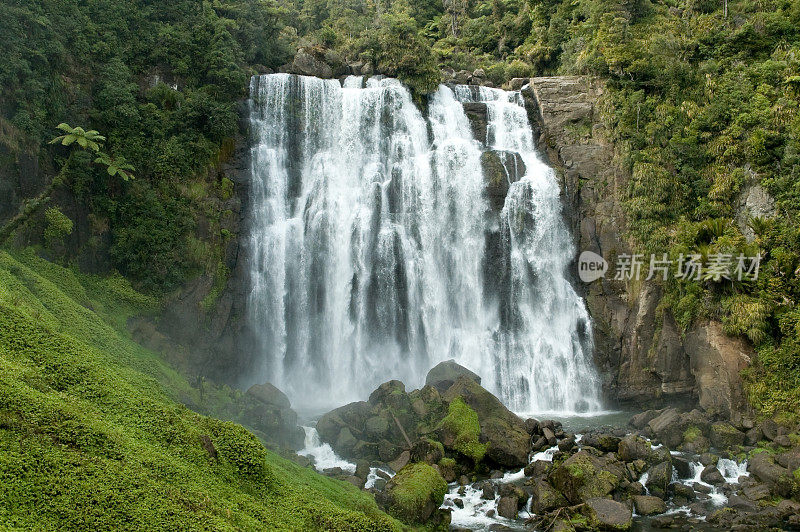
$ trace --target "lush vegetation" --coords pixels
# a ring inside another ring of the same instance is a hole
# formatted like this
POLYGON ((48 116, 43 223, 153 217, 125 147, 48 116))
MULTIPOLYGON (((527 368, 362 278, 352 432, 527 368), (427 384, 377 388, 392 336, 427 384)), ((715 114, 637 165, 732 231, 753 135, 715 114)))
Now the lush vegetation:
POLYGON ((61 174, 57 189, 74 197, 82 216, 90 215, 94 236, 86 245, 95 247, 106 233, 111 235, 111 264, 144 290, 168 291, 210 265, 215 268, 218 258, 196 239, 198 220, 206 218, 219 243, 218 213, 210 212, 205 198, 214 196, 222 177, 214 169, 228 158, 238 131, 236 102, 245 96, 252 65, 275 67, 290 58, 289 37, 283 34, 285 11, 269 0, 247 0, 219 3, 180 0, 167 4, 144 1, 108 0, 88 3, 72 0, 2 1, 4 15, 0 24, 0 44, 5 52, 0 63, 0 145, 10 167, 18 153, 31 153, 51 175, 61 174), (73 155, 68 145, 42 150, 58 122, 87 125, 107 136, 107 151, 136 168, 136 180, 126 182, 93 164, 95 157, 88 153, 73 155))
POLYGON ((238 425, 202 416, 171 400, 166 392, 191 394, 189 385, 154 355, 134 343, 120 329, 129 313, 151 311, 155 301, 138 293, 122 277, 102 278, 83 276, 28 254, 14 256, 0 251, 0 499, 0 528, 79 530, 248 530, 281 529, 392 530, 398 525, 378 510, 373 499, 349 484, 321 476, 267 451, 255 436, 238 425))
POLYGON ((528 57, 540 67, 563 73, 589 73, 607 80, 605 115, 623 163, 631 177, 624 202, 629 220, 630 236, 643 254, 667 252, 676 261, 680 256, 699 255, 706 264, 716 255, 745 256, 762 255, 758 280, 709 276, 668 280, 663 308, 669 308, 684 329, 697 319, 720 319, 728 333, 745 335, 757 347, 758 357, 748 376, 751 401, 764 414, 797 412, 800 402, 800 317, 796 306, 800 295, 800 201, 800 158, 800 115, 798 111, 797 75, 800 71, 800 8, 796 2, 773 1, 771 2, 636 2, 628 3, 596 2, 555 5, 549 12, 546 36, 534 49, 548 52, 528 57), (767 218, 741 218, 742 194, 756 185, 763 187, 775 201, 775 216, 767 218))
POLYGON ((631 176, 624 200, 631 238, 642 253, 697 254, 763 255, 758 280, 714 278, 668 280, 663 307, 670 309, 683 329, 702 317, 721 320, 729 333, 746 335, 760 354, 748 377, 753 402, 763 413, 800 410, 800 275, 800 174, 800 5, 789 0, 575 0, 472 0, 363 2, 359 0, 245 0, 155 3, 147 1, 4 0, 0 40, 5 52, 0 64, 0 154, 9 166, 20 153, 34 154, 49 175, 60 176, 55 188, 73 198, 78 208, 41 211, 38 242, 72 259, 77 252, 63 243, 72 230, 62 217, 87 217, 92 234, 84 246, 109 246, 110 264, 143 290, 157 294, 172 290, 200 271, 216 272, 211 307, 228 274, 220 256, 227 234, 220 226, 219 201, 230 196, 230 184, 217 169, 231 156, 238 132, 236 104, 246 95, 248 75, 287 63, 298 46, 316 45, 405 80, 419 94, 438 83, 441 69, 482 69, 495 84, 516 76, 551 74, 590 74, 607 81, 603 111, 622 163, 631 176), (105 134, 107 151, 136 169, 136 179, 125 181, 95 163, 93 155, 46 144, 58 122, 83 125, 105 134), (776 217, 736 220, 742 194, 758 183, 774 198, 776 217))

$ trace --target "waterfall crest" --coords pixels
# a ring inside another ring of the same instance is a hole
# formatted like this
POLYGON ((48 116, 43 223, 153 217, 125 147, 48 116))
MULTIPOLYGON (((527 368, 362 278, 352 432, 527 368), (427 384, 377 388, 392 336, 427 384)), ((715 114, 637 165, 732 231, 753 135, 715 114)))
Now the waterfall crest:
POLYGON ((328 407, 363 397, 380 383, 393 378, 415 387, 423 384, 425 373, 437 362, 451 358, 479 373, 490 388, 514 411, 592 411, 600 408, 598 379, 591 363, 591 325, 584 304, 565 277, 574 250, 561 214, 558 184, 552 171, 539 160, 520 93, 466 86, 441 87, 430 97, 425 117, 413 103, 408 90, 394 79, 350 77, 343 82, 276 73, 252 78, 250 107, 253 201, 250 246, 252 288, 248 304, 248 318, 258 337, 258 367, 253 368, 251 382, 270 380, 300 405, 328 407), (490 149, 525 170, 520 179, 510 184, 502 212, 490 212, 481 158, 490 149), (486 138, 476 139, 462 103, 486 103, 487 117, 486 138))

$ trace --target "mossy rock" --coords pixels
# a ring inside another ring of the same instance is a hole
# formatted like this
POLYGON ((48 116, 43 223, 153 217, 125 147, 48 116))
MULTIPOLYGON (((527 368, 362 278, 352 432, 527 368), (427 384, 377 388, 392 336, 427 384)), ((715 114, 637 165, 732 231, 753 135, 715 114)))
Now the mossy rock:
POLYGON ((499 399, 472 380, 461 375, 444 395, 444 400, 452 403, 458 398, 473 411, 477 414, 480 431, 479 439, 481 443, 489 443, 485 453, 489 461, 504 468, 515 468, 524 467, 528 462, 528 452, 530 448, 530 437, 525 428, 524 421, 506 408, 499 399))
POLYGON ((477 413, 473 410, 460 398, 456 398, 449 404, 448 415, 440 422, 439 432, 444 445, 478 463, 482 460, 486 452, 488 445, 479 441, 481 431, 477 413))
POLYGON ((630 508, 624 504, 610 499, 602 498, 592 498, 586 501, 585 510, 590 528, 596 530, 629 530, 632 526, 632 513, 630 508))
POLYGON ((531 512, 541 515, 566 506, 569 504, 564 496, 547 482, 536 479, 531 486, 531 512))
POLYGON ((712 445, 718 449, 728 449, 743 445, 745 440, 745 434, 737 429, 729 423, 722 422, 712 424, 710 432, 710 438, 712 445))
POLYGON ((611 493, 620 483, 625 473, 623 464, 615 460, 610 460, 594 456, 585 451, 580 451, 566 460, 552 471, 549 477, 551 484, 563 494, 571 504, 577 504, 594 497, 603 497, 611 493))
POLYGON ((407 523, 418 524, 427 522, 442 503, 447 490, 447 483, 435 468, 425 463, 408 464, 396 474, 387 484, 385 489, 386 507, 391 514, 407 523))
POLYGON ((421 438, 413 444, 410 450, 410 458, 411 462, 424 462, 432 465, 437 463, 444 458, 444 448, 442 443, 428 438, 421 438))
POLYGON ((443 458, 439 461, 438 465, 440 473, 444 479, 448 482, 454 482, 457 478, 457 464, 455 460, 451 458, 443 458))

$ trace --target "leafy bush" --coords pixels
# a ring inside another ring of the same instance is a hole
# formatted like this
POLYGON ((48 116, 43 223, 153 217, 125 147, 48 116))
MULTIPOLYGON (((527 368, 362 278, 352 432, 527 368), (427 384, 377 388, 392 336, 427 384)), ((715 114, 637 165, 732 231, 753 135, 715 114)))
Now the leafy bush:
POLYGON ((73 227, 73 221, 65 215, 57 208, 51 207, 46 210, 45 213, 46 227, 44 231, 44 236, 48 242, 59 240, 72 233, 73 227))

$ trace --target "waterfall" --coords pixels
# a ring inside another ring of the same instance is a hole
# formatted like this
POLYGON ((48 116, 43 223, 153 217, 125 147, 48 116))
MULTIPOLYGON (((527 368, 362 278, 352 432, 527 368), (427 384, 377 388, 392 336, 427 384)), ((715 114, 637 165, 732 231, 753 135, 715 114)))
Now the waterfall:
POLYGON ((425 117, 414 104, 407 89, 394 79, 350 77, 343 82, 276 73, 252 78, 250 103, 252 190, 250 250, 252 288, 248 303, 248 318, 259 342, 249 383, 269 380, 286 392, 297 405, 326 408, 361 398, 388 379, 401 379, 409 388, 420 386, 431 366, 450 357, 482 375, 485 385, 515 411, 588 411, 600 409, 598 379, 591 363, 591 324, 584 305, 565 275, 575 251, 561 215, 558 184, 552 171, 539 160, 520 93, 491 89, 441 86, 429 99, 425 117), (502 155, 503 160, 524 169, 524 175, 509 186, 502 212, 490 212, 481 160, 488 150, 502 155), (476 139, 462 104, 484 102, 487 110, 486 138, 476 139))

